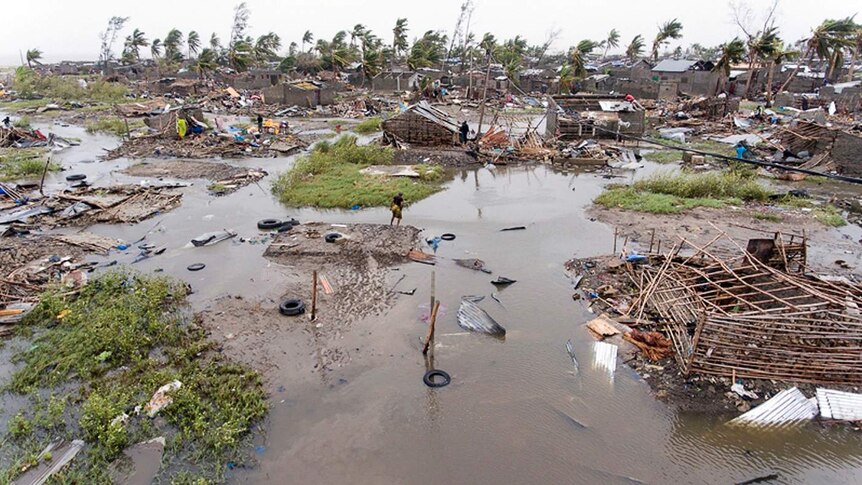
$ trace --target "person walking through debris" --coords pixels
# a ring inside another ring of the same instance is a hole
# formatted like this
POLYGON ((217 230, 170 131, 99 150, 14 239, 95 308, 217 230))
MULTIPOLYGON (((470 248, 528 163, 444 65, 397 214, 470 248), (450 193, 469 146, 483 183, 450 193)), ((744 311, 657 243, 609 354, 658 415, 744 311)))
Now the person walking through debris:
POLYGON ((460 127, 459 133, 460 143, 464 145, 467 141, 467 137, 469 132, 469 127, 466 121, 464 121, 460 127))
POLYGON ((2 121, 6 128, 10 128, 11 121, 8 115, 2 121))
POLYGON ((403 193, 399 192, 393 199, 391 207, 392 217, 390 223, 392 226, 394 222, 399 227, 402 219, 402 212, 404 200, 403 197, 403 193))
POLYGON ((262 134, 263 132, 263 123, 264 119, 263 119, 262 115, 259 114, 257 118, 258 133, 262 134))

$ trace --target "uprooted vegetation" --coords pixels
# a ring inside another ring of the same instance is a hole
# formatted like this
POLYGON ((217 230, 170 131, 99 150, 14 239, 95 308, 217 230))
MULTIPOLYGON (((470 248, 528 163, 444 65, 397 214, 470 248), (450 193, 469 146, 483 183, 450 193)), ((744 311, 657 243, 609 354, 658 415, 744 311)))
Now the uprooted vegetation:
POLYGON ((20 327, 22 335, 33 334, 33 341, 13 358, 20 366, 6 385, 6 391, 26 396, 31 405, 8 420, 3 456, 10 457, 0 475, 0 483, 7 483, 36 463, 39 451, 59 437, 67 439, 81 438, 87 443, 82 453, 52 478, 55 483, 112 483, 107 466, 119 457, 127 446, 161 436, 168 440, 158 480, 171 481, 181 468, 184 481, 193 476, 196 484, 222 480, 227 461, 243 463, 239 448, 253 425, 267 412, 260 376, 249 368, 227 361, 205 337, 205 331, 182 310, 187 289, 177 281, 121 271, 109 272, 92 281, 75 297, 61 289, 49 291, 20 327), (170 402, 151 419, 143 409, 158 388, 177 380, 182 386, 168 394, 170 402))
POLYGON ((368 145, 358 145, 354 136, 346 135, 332 143, 325 141, 319 142, 311 153, 298 159, 290 170, 279 175, 273 183, 273 190, 284 204, 296 206, 314 206, 326 208, 349 208, 357 205, 365 207, 387 206, 395 193, 402 192, 406 201, 413 202, 423 199, 440 190, 439 180, 444 176, 441 168, 424 165, 413 166, 420 176, 417 180, 404 177, 377 176, 361 174, 360 170, 371 165, 391 165, 393 160, 393 152, 390 148, 368 145))
MULTIPOLYGON (((28 148, 24 149, 14 148, 0 148, 0 181, 9 181, 24 178, 40 176, 45 169, 46 159, 45 160, 46 150, 43 148, 28 148)), ((62 167, 54 161, 48 164, 48 171, 58 171, 62 167)))

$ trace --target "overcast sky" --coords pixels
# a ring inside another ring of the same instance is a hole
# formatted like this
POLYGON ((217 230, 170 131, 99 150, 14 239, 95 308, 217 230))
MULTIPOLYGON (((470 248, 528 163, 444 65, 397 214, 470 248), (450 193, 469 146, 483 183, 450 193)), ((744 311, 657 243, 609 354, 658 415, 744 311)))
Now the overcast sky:
MULTIPOLYGON (((196 29, 204 41, 215 31, 224 42, 229 36, 233 10, 238 0, 183 1, 179 0, 54 0, 24 1, 2 0, 3 21, 0 25, 0 65, 19 64, 20 52, 30 48, 40 48, 47 62, 63 60, 95 60, 99 50, 99 35, 112 15, 131 17, 121 37, 136 28, 143 30, 148 38, 162 38, 173 27, 185 32, 196 29)), ((647 39, 647 49, 659 23, 677 17, 684 26, 682 39, 671 46, 699 43, 705 46, 717 45, 740 33, 731 20, 729 1, 725 0, 617 0, 613 1, 551 0, 476 0, 471 28, 480 39, 483 32, 492 31, 499 40, 520 35, 533 44, 542 43, 550 30, 560 29, 561 33, 553 48, 561 51, 583 39, 601 40, 612 27, 621 31, 623 48, 638 33, 647 39)), ((255 36, 271 31, 281 36, 285 49, 292 40, 299 43, 303 32, 309 29, 317 37, 331 38, 334 33, 361 22, 386 41, 391 42, 391 30, 397 17, 408 17, 409 39, 431 29, 452 32, 463 0, 412 1, 408 0, 306 0, 301 2, 277 0, 247 0, 251 12, 250 33, 255 36)), ((840 0, 780 0, 778 19, 782 38, 791 41, 804 37, 825 18, 837 18, 852 15, 862 9, 859 2, 840 0)), ((772 0, 749 0, 745 3, 759 16, 772 0)), ((120 37, 114 51, 120 51, 122 42, 120 37)))

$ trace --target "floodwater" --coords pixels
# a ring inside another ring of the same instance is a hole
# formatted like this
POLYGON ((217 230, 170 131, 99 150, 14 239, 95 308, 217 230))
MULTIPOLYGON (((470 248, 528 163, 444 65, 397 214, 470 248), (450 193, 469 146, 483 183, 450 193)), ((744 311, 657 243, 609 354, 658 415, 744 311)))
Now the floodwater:
MULTIPOLYGON (((350 363, 330 371, 300 372, 285 364, 266 380, 272 410, 250 451, 258 465, 227 472, 230 483, 365 484, 453 484, 734 483, 777 472, 777 483, 859 483, 862 478, 862 436, 845 428, 823 429, 813 425, 792 431, 750 431, 724 426, 731 417, 676 413, 656 399, 640 377, 620 362, 613 376, 592 365, 592 339, 581 326, 593 316, 572 299, 572 287, 561 266, 568 258, 604 255, 613 249, 612 229, 585 216, 584 210, 608 181, 595 174, 556 171, 541 165, 457 171, 447 190, 407 207, 404 222, 424 229, 426 238, 449 231, 458 237, 439 246, 437 267, 408 264, 391 273, 392 284, 403 274, 398 290, 417 288, 415 296, 401 295, 389 313, 353 323, 334 344, 351 351, 350 363), (461 295, 485 295, 480 305, 508 330, 504 340, 462 331, 455 321, 461 295), (442 306, 432 364, 425 361, 419 349, 427 327, 420 318, 428 312, 432 271, 442 306), (450 386, 430 390, 421 380, 429 364, 452 375, 450 386), (490 275, 456 266, 451 258, 481 258, 494 273, 490 275), (564 345, 571 338, 581 370, 575 375, 564 345), (503 275, 518 282, 498 291, 489 281, 503 275), (503 232, 499 229, 521 225, 527 230, 503 232), (489 297, 495 291, 501 303, 489 297)), ((146 234, 148 242, 169 247, 165 254, 133 265, 143 271, 161 270, 193 284, 192 304, 201 309, 221 294, 254 297, 278 282, 285 269, 261 257, 267 242, 229 241, 210 247, 192 248, 187 241, 201 233, 224 228, 236 230, 246 239, 260 236, 254 222, 267 216, 338 222, 389 222, 388 210, 326 211, 284 208, 269 194, 269 178, 224 197, 207 196, 204 181, 185 189, 181 208, 132 226, 97 225, 88 230, 134 242, 146 234), (184 267, 199 261, 208 265, 204 271, 189 274, 184 267)), ((58 133, 83 138, 84 144, 56 155, 60 161, 100 183, 141 181, 107 171, 126 167, 129 161, 79 163, 117 141, 91 136, 71 127, 58 133)), ((290 167, 291 159, 253 159, 227 162, 277 172, 290 167)), ((137 252, 131 250, 109 258, 130 264, 137 252)), ((285 362, 309 358, 300 353, 285 356, 285 362)), ((276 315, 273 324, 285 322, 276 315)))

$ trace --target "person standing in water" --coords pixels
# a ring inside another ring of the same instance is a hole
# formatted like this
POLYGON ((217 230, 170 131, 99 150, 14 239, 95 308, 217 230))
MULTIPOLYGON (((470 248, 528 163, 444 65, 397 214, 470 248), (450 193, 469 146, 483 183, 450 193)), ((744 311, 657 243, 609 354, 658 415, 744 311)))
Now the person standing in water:
POLYGON ((392 217, 389 225, 393 225, 393 223, 397 226, 399 226, 402 219, 402 212, 404 200, 403 197, 403 193, 400 192, 393 198, 391 207, 392 217))

